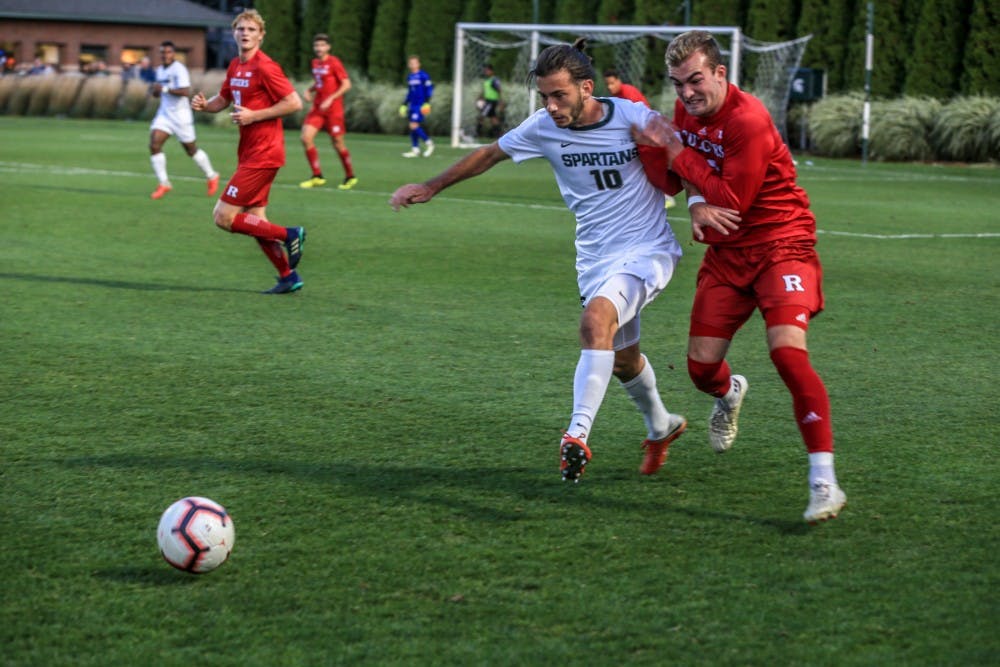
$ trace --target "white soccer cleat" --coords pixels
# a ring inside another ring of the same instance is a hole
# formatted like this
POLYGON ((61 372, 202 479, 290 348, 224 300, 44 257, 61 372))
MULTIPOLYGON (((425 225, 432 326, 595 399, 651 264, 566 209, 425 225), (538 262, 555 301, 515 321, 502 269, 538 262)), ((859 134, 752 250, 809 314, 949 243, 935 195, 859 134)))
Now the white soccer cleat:
POLYGON ((709 419, 709 442, 714 451, 722 454, 731 448, 737 436, 738 428, 738 418, 742 403, 748 388, 748 381, 742 375, 732 375, 730 392, 724 398, 717 398, 709 419))
POLYGON ((413 147, 408 151, 403 153, 402 156, 405 158, 415 158, 420 156, 420 151, 417 147, 413 147))
POLYGON ((429 157, 433 154, 434 150, 434 144, 432 141, 428 141, 425 146, 425 150, 423 152, 423 157, 429 157))
POLYGON ((813 524, 835 518, 846 503, 846 495, 836 483, 831 483, 819 478, 810 487, 810 501, 803 516, 806 521, 813 524))

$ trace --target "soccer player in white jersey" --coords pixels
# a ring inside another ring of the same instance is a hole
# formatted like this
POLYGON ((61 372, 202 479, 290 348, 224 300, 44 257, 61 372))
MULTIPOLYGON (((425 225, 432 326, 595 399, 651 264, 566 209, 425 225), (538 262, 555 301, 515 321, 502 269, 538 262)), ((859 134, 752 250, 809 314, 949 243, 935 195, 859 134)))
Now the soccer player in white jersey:
POLYGON ((576 267, 583 311, 578 329, 582 350, 575 370, 572 415, 559 445, 562 479, 578 482, 592 456, 588 438, 612 375, 616 376, 642 413, 647 429, 641 473, 653 474, 662 466, 668 447, 687 427, 684 417, 667 412, 659 394, 652 365, 640 351, 640 312, 667 286, 682 252, 666 219, 662 193, 646 179, 630 127, 643 128, 657 112, 628 100, 593 97, 595 74, 589 58, 583 51, 583 39, 572 45, 552 45, 541 52, 531 74, 545 106, 494 143, 477 149, 426 183, 403 185, 389 200, 394 209, 428 201, 444 188, 482 173, 509 157, 518 163, 531 158, 545 158, 551 165, 564 200, 576 218, 576 267))
POLYGON ((172 189, 166 166, 166 155, 161 151, 169 135, 175 135, 189 155, 203 172, 207 180, 207 193, 209 197, 216 193, 220 175, 213 169, 208 155, 197 147, 193 115, 188 98, 191 93, 191 85, 189 71, 176 57, 175 45, 170 41, 164 41, 159 48, 163 64, 156 69, 155 82, 150 87, 150 94, 160 98, 159 108, 151 124, 150 147, 152 168, 159 182, 158 186, 151 195, 151 199, 160 199, 172 189))

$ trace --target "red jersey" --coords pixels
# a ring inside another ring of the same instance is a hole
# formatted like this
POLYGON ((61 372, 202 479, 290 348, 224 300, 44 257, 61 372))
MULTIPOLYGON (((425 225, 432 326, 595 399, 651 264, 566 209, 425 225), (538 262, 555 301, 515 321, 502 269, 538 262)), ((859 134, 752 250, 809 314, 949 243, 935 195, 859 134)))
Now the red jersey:
POLYGON ((313 101, 313 111, 326 114, 343 115, 343 96, 339 97, 332 102, 330 106, 325 112, 321 110, 321 104, 332 94, 338 90, 349 77, 340 59, 329 54, 323 59, 311 59, 311 69, 315 82, 313 88, 315 95, 313 101))
POLYGON ((616 96, 622 98, 635 102, 640 102, 649 107, 650 105, 648 101, 639 89, 632 85, 626 83, 622 83, 619 92, 616 96))
POLYGON ((809 238, 815 240, 815 221, 806 192, 795 183, 796 173, 790 152, 782 140, 766 108, 757 98, 729 83, 726 99, 717 113, 710 117, 702 118, 688 115, 679 99, 675 104, 674 124, 679 130, 686 147, 674 161, 669 176, 665 172, 665 150, 640 152, 652 183, 670 194, 680 188, 674 174, 694 184, 710 204, 739 210, 742 219, 740 229, 725 236, 710 228, 704 228, 704 242, 711 245, 748 246, 779 239, 809 238))
MULTIPOLYGON (((251 110, 259 110, 269 108, 293 92, 293 87, 278 64, 263 52, 259 51, 245 63, 240 61, 239 57, 232 59, 219 95, 235 104, 251 110)), ((285 164, 285 156, 283 127, 281 117, 240 126, 240 140, 238 150, 238 161, 241 166, 253 168, 278 168, 285 164)))

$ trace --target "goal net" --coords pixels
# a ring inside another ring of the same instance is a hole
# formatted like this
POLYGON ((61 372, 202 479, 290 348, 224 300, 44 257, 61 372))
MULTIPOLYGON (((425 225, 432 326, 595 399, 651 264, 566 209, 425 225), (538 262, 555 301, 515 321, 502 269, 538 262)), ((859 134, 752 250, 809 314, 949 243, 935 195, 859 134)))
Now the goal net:
MULTIPOLYGON (((579 37, 586 37, 598 79, 596 85, 598 94, 607 94, 601 74, 607 68, 616 68, 622 80, 640 87, 653 107, 670 113, 676 95, 667 78, 663 55, 667 44, 675 36, 693 28, 689 26, 620 26, 457 23, 455 37, 455 66, 451 126, 451 145, 471 147, 490 140, 491 123, 482 117, 477 101, 483 97, 483 65, 491 64, 503 87, 499 114, 501 131, 516 126, 539 107, 534 89, 528 87, 528 73, 541 50, 550 45, 571 42, 579 37)), ((743 35, 738 27, 710 26, 697 28, 712 33, 722 49, 731 83, 742 84, 764 101, 783 135, 791 82, 810 36, 789 42, 775 43, 758 42, 743 35)))

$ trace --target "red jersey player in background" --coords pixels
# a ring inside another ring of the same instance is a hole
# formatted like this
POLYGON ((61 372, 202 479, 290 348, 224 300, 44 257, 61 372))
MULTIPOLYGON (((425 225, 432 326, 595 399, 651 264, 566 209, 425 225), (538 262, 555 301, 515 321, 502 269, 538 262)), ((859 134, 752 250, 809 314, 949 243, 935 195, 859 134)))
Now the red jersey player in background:
POLYGON ((806 193, 797 185, 793 160, 762 102, 728 82, 718 45, 709 33, 695 30, 677 36, 666 49, 668 73, 678 95, 673 127, 664 119, 636 134, 637 141, 666 149, 641 152, 650 181, 673 194, 686 185, 694 238, 709 245, 699 271, 690 324, 688 355, 689 374, 697 388, 717 398, 709 422, 709 443, 720 454, 731 447, 737 435, 737 418, 749 384, 743 376, 733 375, 725 358, 733 336, 758 307, 764 319, 771 360, 793 397, 793 411, 809 457, 810 502, 803 516, 810 524, 835 517, 847 501, 835 478, 830 403, 824 384, 810 363, 805 336, 811 318, 823 311, 822 271, 816 248, 815 220, 806 193))
POLYGON ((641 91, 636 87, 621 80, 618 70, 614 68, 608 68, 603 71, 604 80, 609 93, 613 96, 623 98, 635 102, 641 103, 649 107, 651 106, 641 91))
POLYGON ((232 121, 240 130, 237 168, 216 204, 213 214, 215 224, 225 230, 254 237, 279 274, 277 285, 264 293, 282 294, 296 291, 304 286, 295 269, 301 257, 305 236, 304 227, 281 227, 268 221, 266 215, 269 191, 279 169, 285 162, 284 134, 281 117, 302 109, 302 101, 278 64, 260 50, 265 33, 265 21, 256 10, 245 10, 232 21, 233 33, 240 54, 230 62, 221 91, 208 100, 200 91, 191 100, 192 109, 218 113, 233 104, 232 121))
POLYGON ((337 187, 346 191, 357 184, 349 152, 344 141, 346 131, 342 96, 351 89, 351 81, 340 59, 330 54, 330 40, 326 34, 316 34, 313 39, 313 48, 316 58, 311 61, 311 69, 315 82, 304 94, 306 101, 312 100, 313 106, 304 121, 301 132, 301 139, 313 176, 299 185, 304 189, 324 185, 327 181, 323 178, 318 152, 314 140, 320 130, 326 131, 331 137, 333 145, 339 156, 345 173, 344 181, 337 187))

